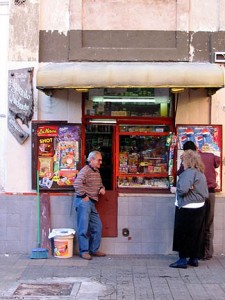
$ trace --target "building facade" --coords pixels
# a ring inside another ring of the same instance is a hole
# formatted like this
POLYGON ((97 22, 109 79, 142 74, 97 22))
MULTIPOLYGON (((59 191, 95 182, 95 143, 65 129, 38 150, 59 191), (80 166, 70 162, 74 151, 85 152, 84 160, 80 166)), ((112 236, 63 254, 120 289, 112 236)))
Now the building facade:
MULTIPOLYGON (((82 104, 85 96, 95 89, 159 89, 171 93, 174 104, 171 125, 175 128, 177 124, 204 125, 224 125, 225 101, 223 53, 225 46, 224 38, 225 24, 225 1, 213 0, 208 1, 184 0, 163 1, 145 0, 120 1, 86 0, 44 0, 0 1, 0 5, 4 8, 4 13, 0 15, 0 20, 4 27, 3 45, 5 53, 2 58, 5 69, 0 71, 4 83, 1 89, 1 93, 4 104, 1 108, 1 147, 0 196, 2 231, 0 242, 0 253, 28 253, 36 245, 37 220, 36 201, 37 197, 36 190, 32 188, 32 155, 31 122, 26 126, 18 120, 18 124, 29 136, 23 144, 19 144, 8 128, 7 120, 8 112, 8 81, 7 70, 16 70, 26 68, 33 68, 33 90, 34 109, 32 121, 62 121, 79 124, 85 129, 88 125, 82 104)), ((174 195, 164 191, 155 193, 148 189, 144 192, 137 190, 118 189, 117 178, 113 178, 114 186, 110 189, 116 192, 117 204, 113 211, 116 216, 116 235, 103 237, 102 250, 112 254, 168 254, 172 252, 172 241, 174 214, 174 195), (129 231, 128 235, 124 234, 125 228, 129 231)), ((73 206, 73 191, 57 193, 47 193, 50 205, 49 223, 51 228, 66 227, 76 228, 76 216, 73 206)), ((225 189, 223 164, 221 170, 221 190, 216 194, 215 231, 214 245, 216 254, 223 254, 225 246, 224 233, 225 228, 224 219, 225 208, 224 189, 225 189)), ((224 162, 224 141, 222 137, 221 151, 224 162)), ((151 122, 149 115, 146 122, 151 122)), ((141 123, 146 126, 144 118, 141 123)), ((115 158, 115 167, 118 162, 115 158)))

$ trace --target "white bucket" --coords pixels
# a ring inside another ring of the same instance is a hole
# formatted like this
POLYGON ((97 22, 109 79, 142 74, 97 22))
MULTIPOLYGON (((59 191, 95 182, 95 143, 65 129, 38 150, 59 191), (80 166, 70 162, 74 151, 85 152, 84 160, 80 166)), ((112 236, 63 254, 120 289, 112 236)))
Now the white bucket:
POLYGON ((72 235, 64 236, 58 236, 54 237, 54 257, 61 258, 69 258, 73 256, 73 238, 75 237, 71 234, 72 235))
POLYGON ((59 229, 53 229, 51 233, 49 234, 49 238, 54 238, 54 257, 63 258, 69 258, 73 256, 73 240, 75 232, 75 230, 66 228, 63 228, 59 229))

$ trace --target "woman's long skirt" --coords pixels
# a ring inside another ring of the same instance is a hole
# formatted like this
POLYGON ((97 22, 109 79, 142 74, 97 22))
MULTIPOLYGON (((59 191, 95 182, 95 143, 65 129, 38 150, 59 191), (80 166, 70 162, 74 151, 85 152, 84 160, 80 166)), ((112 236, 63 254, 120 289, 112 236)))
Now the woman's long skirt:
POLYGON ((205 206, 198 208, 180 208, 176 207, 175 214, 174 230, 173 245, 173 250, 179 252, 179 257, 182 258, 188 257, 195 258, 201 258, 202 256, 204 229, 205 206))

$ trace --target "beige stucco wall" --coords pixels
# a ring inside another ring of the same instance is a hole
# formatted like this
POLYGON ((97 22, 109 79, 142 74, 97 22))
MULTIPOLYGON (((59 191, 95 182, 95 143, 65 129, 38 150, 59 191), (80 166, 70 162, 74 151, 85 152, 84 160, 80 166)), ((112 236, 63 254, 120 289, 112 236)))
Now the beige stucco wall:
POLYGON ((11 1, 10 9, 10 13, 9 42, 9 61, 19 61, 17 62, 26 61, 38 61, 39 28, 39 0, 33 0, 31 1, 26 1, 25 5, 15 5, 13 0, 11 1))
MULTIPOLYGON (((70 29, 97 30, 128 30, 158 30, 203 31, 212 31, 223 30, 225 27, 225 19, 224 15, 225 1, 211 0, 207 1, 201 0, 138 0, 123 1, 107 0, 109 1, 101 0, 75 0, 71 2, 71 10, 70 29)), ((51 4, 55 1, 45 1, 46 5, 51 4)))
MULTIPOLYGON (((62 34, 67 34, 67 32, 70 28, 70 17, 71 5, 74 6, 74 3, 75 5, 77 1, 65 0, 43 0, 38 2, 40 2, 40 17, 39 30, 46 30, 50 31, 57 30, 62 34)), ((79 10, 80 3, 79 2, 78 7, 78 8, 74 7, 75 11, 79 10)))
POLYGON ((224 0, 220 1, 221 0, 206 0, 208 1, 200 0, 190 0, 189 2, 188 0, 190 7, 190 18, 189 16, 190 23, 189 27, 190 31, 215 31, 224 30, 225 26, 225 17, 224 19, 225 4, 224 0))
POLYGON ((40 2, 40 30, 58 30, 65 33, 68 30, 76 29, 77 30, 162 30, 199 31, 216 31, 225 29, 225 0, 210 0, 206 1, 202 0, 138 0, 123 1, 119 0, 63 0, 45 0, 40 2))
POLYGON ((81 109, 82 94, 72 89, 68 90, 56 90, 51 97, 46 95, 42 92, 39 92, 39 101, 38 120, 64 120, 73 123, 81 123, 81 118, 82 114, 81 109))
POLYGON ((185 91, 184 92, 179 94, 178 97, 178 107, 176 115, 176 124, 209 124, 210 118, 210 107, 209 103, 210 101, 209 97, 208 97, 205 89, 185 89, 185 91))

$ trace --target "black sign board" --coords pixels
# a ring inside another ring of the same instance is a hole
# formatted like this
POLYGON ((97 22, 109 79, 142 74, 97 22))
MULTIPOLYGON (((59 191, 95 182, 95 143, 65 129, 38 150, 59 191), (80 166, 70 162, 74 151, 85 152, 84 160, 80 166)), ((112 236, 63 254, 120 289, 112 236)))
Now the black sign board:
POLYGON ((32 120, 34 104, 33 93, 33 68, 23 68, 25 69, 11 70, 9 71, 8 88, 8 105, 9 109, 8 126, 10 131, 21 144, 28 138, 29 134, 24 131, 16 120, 19 119, 28 127, 28 123, 32 120))

